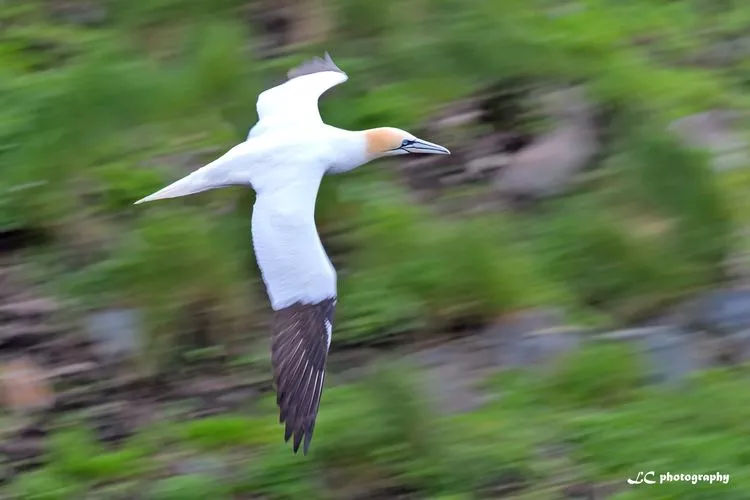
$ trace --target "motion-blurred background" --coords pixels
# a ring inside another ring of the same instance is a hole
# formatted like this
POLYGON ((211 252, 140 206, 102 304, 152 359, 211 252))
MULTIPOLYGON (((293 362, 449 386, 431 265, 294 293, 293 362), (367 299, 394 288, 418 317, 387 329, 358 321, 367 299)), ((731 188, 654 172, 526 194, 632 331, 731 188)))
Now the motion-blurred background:
POLYGON ((750 498, 750 374, 742 365, 750 354, 750 211, 750 4, 745 0, 267 0, 0 0, 0 497, 25 499, 468 498, 750 498), (243 138, 254 121, 257 92, 281 82, 288 68, 327 49, 351 79, 325 96, 320 105, 326 122, 350 129, 394 125, 451 148, 453 156, 386 160, 323 181, 316 217, 323 241, 339 271, 339 303, 328 376, 310 456, 293 455, 278 426, 268 360, 269 310, 250 246, 251 190, 234 188, 134 208, 131 203, 220 155, 243 138), (730 484, 628 485, 625 479, 651 469, 657 473, 730 473, 730 484))

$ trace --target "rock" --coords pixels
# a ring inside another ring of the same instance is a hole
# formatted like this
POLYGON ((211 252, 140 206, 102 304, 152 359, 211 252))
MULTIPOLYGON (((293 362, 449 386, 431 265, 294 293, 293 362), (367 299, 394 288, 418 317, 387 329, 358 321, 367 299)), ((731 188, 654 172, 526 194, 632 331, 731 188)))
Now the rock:
POLYGON ((85 408, 96 404, 101 397, 101 395, 90 387, 84 386, 71 388, 57 394, 55 405, 55 411, 67 411, 85 408))
POLYGON ((455 178, 464 175, 465 171, 462 165, 447 155, 421 155, 403 163, 400 167, 406 178, 411 189, 418 192, 431 191, 440 191, 446 184, 450 185, 450 181, 445 183, 445 179, 455 178))
POLYGON ((30 228, 9 228, 0 228, 0 253, 10 252, 30 247, 36 244, 40 244, 45 240, 40 231, 30 228))
POLYGON ((199 474, 219 478, 226 477, 229 473, 229 468, 226 462, 216 457, 205 456, 199 457, 191 457, 172 464, 171 469, 173 474, 179 475, 199 474))
POLYGON ((132 309, 110 309, 93 313, 87 318, 86 327, 89 338, 93 344, 93 349, 96 354, 106 360, 120 360, 135 357, 140 351, 141 345, 142 320, 140 311, 132 309))
POLYGON ((482 117, 483 111, 479 109, 469 109, 462 112, 455 113, 438 120, 434 124, 435 127, 439 129, 454 128, 458 128, 476 125, 482 117))
POLYGON ((523 470, 508 466, 505 470, 501 470, 492 477, 490 479, 484 487, 479 488, 480 498, 499 498, 512 497, 516 494, 529 486, 529 478, 527 473, 523 470))
POLYGON ((13 479, 15 474, 12 468, 9 463, 0 463, 0 485, 5 485, 10 483, 13 479))
POLYGON ((736 289, 722 289, 709 292, 688 303, 683 309, 681 316, 688 327, 699 329, 711 334, 726 335, 750 329, 750 288, 740 288, 736 289))
POLYGON ((645 367, 652 381, 659 383, 673 383, 683 380, 690 374, 702 368, 707 364, 707 360, 698 351, 697 342, 686 332, 676 327, 663 326, 661 327, 648 327, 616 331, 603 334, 592 338, 593 341, 617 342, 626 342, 632 345, 636 351, 640 353, 649 366, 645 367))
POLYGON ((750 147, 747 142, 734 128, 739 120, 739 113, 727 110, 712 110, 681 118, 671 123, 667 128, 672 132, 688 147, 705 149, 713 155, 713 165, 716 170, 724 170, 750 166, 750 147))
POLYGON ((495 187, 501 195, 514 199, 538 199, 556 195, 565 191, 572 183, 576 174, 587 166, 599 150, 597 141, 593 113, 589 104, 580 89, 571 89, 547 98, 554 103, 550 105, 552 114, 557 116, 557 123, 552 130, 542 135, 511 157, 507 168, 501 170, 495 181, 495 187))
POLYGON ((216 397, 216 401, 219 406, 224 407, 230 410, 237 410, 246 406, 250 403, 256 401, 260 394, 260 392, 254 387, 238 387, 216 397))
POLYGON ((27 412, 45 409, 53 406, 55 402, 55 396, 47 380, 47 373, 29 357, 21 357, 0 364, 0 382, 2 405, 6 408, 16 412, 27 412))
POLYGON ((532 309, 517 313, 504 319, 478 335, 479 347, 490 367, 521 366, 542 361, 546 361, 577 347, 581 332, 576 329, 564 326, 564 318, 560 311, 553 309, 532 309))
POLYGON ((25 321, 13 321, 0 327, 0 346, 6 349, 11 348, 26 348, 37 345, 51 338, 54 334, 59 333, 59 329, 55 327, 43 324, 30 324, 25 321))
POLYGON ((270 57, 281 54, 300 44, 307 44, 326 39, 332 25, 331 13, 324 3, 317 0, 260 0, 255 2, 249 2, 248 17, 253 25, 253 31, 257 33, 257 47, 253 48, 258 51, 262 57, 270 57))
POLYGON ((750 361, 750 329, 746 330, 734 333, 721 340, 723 345, 722 344, 721 352, 723 357, 723 361, 733 364, 741 364, 750 361))
POLYGON ((53 16, 59 20, 73 24, 89 27, 95 27, 103 25, 108 20, 108 12, 106 8, 106 2, 91 1, 83 0, 55 0, 51 5, 51 11, 53 16))
POLYGON ((134 417, 134 409, 124 402, 114 402, 95 406, 86 410, 90 421, 99 439, 104 442, 119 442, 133 435, 135 431, 136 421, 134 417))
POLYGON ((476 178, 480 178, 484 177, 488 174, 498 171, 505 167, 509 164, 510 155, 503 153, 498 153, 474 159, 466 162, 466 169, 471 176, 476 178))
MULTIPOLYGON (((484 137, 476 138, 471 138, 471 146, 467 154, 471 159, 475 159, 494 155, 500 153, 506 153, 513 149, 512 144, 520 139, 516 134, 508 133, 493 133, 484 137)), ((508 162, 508 157, 503 161, 503 166, 506 166, 508 162)))
POLYGON ((422 369, 423 377, 422 381, 426 393, 442 414, 453 414, 471 411, 483 405, 489 398, 477 388, 476 384, 484 378, 472 362, 472 348, 463 342, 451 342, 434 347, 421 350, 412 357, 422 369))
POLYGON ((21 471, 42 465, 45 452, 44 439, 40 437, 29 437, 22 436, 12 439, 6 442, 0 447, 0 451, 12 465, 14 469, 21 471))
POLYGON ((566 327, 558 327, 529 332, 522 335, 518 342, 514 347, 515 351, 510 353, 511 364, 526 365, 549 361, 574 350, 578 349, 581 343, 582 330, 566 327))
POLYGON ((738 286, 745 287, 750 287, 750 226, 735 230, 736 238, 744 243, 734 245, 739 248, 731 249, 722 266, 724 271, 730 282, 738 286))
POLYGON ((86 382, 92 382, 96 380, 99 372, 99 365, 93 362, 81 362, 62 366, 58 368, 49 371, 48 377, 52 378, 56 378, 86 382))
POLYGON ((689 59, 688 63, 692 65, 699 65, 712 68, 719 68, 736 65, 746 60, 750 57, 750 35, 736 37, 726 38, 725 37, 708 44, 699 44, 699 52, 689 59))
POLYGON ((596 498, 594 494, 594 485, 586 482, 579 482, 564 486, 561 491, 563 498, 581 500, 595 500, 596 498))
POLYGON ((261 390, 254 381, 226 376, 212 376, 205 375, 179 382, 170 395, 175 399, 186 399, 193 398, 199 405, 199 415, 205 415, 219 413, 238 409, 256 401, 261 390))
POLYGON ((236 379, 229 377, 202 375, 195 378, 181 381, 175 389, 174 393, 177 398, 202 396, 203 397, 214 397, 245 386, 244 380, 236 379))
POLYGON ((58 311, 59 307, 57 303, 48 299, 31 299, 28 300, 0 305, 0 320, 9 321, 34 319, 35 320, 42 319, 58 311))
POLYGON ((562 313, 553 309, 534 309, 521 312, 503 319, 503 321, 477 334, 456 339, 434 346, 420 348, 408 358, 423 370, 425 391, 438 406, 441 412, 448 414, 470 411, 484 404, 496 395, 484 393, 480 386, 489 373, 503 367, 521 366, 550 360, 579 346, 582 332, 577 329, 564 327, 562 313))

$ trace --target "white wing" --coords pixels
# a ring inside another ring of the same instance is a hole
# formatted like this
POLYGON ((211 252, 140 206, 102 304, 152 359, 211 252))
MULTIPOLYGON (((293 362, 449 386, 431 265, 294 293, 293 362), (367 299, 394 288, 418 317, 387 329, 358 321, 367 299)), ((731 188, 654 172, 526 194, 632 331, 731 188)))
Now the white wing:
POLYGON ((289 80, 285 83, 262 92, 259 96, 257 102, 258 122, 250 131, 248 138, 254 137, 271 130, 292 126, 299 126, 307 123, 318 124, 322 122, 318 108, 318 100, 321 95, 330 88, 347 80, 348 76, 335 65, 327 52, 324 59, 318 58, 312 59, 289 71, 288 75, 289 80))
POLYGON ((312 304, 336 296, 336 273, 327 256, 318 236, 314 220, 315 200, 322 173, 317 174, 307 171, 308 175, 302 175, 282 187, 269 192, 258 192, 253 211, 252 222, 253 243, 257 260, 274 310, 278 310, 296 303, 312 304))
POLYGON ((234 147, 219 158, 152 194, 135 202, 135 204, 161 199, 178 197, 193 194, 212 189, 235 185, 247 185, 248 180, 248 167, 252 162, 257 150, 257 145, 245 142, 234 147))
POLYGON ((293 447, 295 454, 304 441, 303 450, 307 454, 313 432, 323 387, 327 354, 331 336, 336 299, 336 274, 321 244, 314 222, 314 207, 321 174, 301 175, 302 178, 273 191, 258 193, 253 211, 252 222, 253 243, 257 260, 274 310, 272 349, 272 362, 281 422, 285 423, 285 441, 294 436, 293 447))

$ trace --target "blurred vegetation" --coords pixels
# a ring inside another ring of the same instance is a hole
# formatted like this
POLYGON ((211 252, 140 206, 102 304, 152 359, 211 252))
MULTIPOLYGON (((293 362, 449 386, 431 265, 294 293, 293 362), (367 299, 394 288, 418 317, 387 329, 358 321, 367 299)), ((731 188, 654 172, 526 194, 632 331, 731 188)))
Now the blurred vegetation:
POLYGON ((168 351, 179 347, 180 316, 189 308, 203 308, 217 327, 216 343, 265 312, 257 277, 246 230, 249 196, 238 189, 137 209, 130 202, 209 160, 244 137, 253 120, 256 93, 307 53, 329 47, 353 78, 321 105, 329 123, 352 128, 385 125, 413 128, 451 100, 521 81, 554 86, 584 82, 597 108, 606 111, 607 137, 596 180, 567 198, 542 204, 537 212, 509 217, 503 214, 448 221, 409 200, 409 193, 379 165, 360 173, 326 180, 317 218, 325 240, 333 246, 342 232, 340 341, 362 342, 405 332, 436 331, 454 323, 487 321, 506 311, 537 304, 564 304, 571 316, 590 321, 619 322, 647 313, 649 308, 716 281, 730 244, 733 220, 739 216, 700 154, 683 150, 664 130, 669 119, 713 107, 745 107, 748 66, 739 62, 716 69, 685 63, 713 43, 739 34, 750 15, 741 1, 717 9, 697 0, 662 3, 591 0, 584 2, 479 2, 469 8, 457 0, 391 1, 377 7, 367 1, 325 2, 331 23, 325 43, 310 46, 298 55, 259 59, 253 53, 267 34, 248 12, 252 2, 226 0, 209 8, 201 1, 169 0, 138 7, 122 0, 105 3, 107 19, 94 27, 53 19, 44 1, 2 7, 0 151, 0 221, 5 228, 33 228, 51 236, 47 260, 57 290, 88 305, 129 304, 148 309, 156 360, 172 359, 168 351))
POLYGON ((739 444, 747 430, 750 400, 743 389, 750 380, 747 369, 710 371, 677 388, 654 388, 642 385, 632 353, 620 346, 592 346, 537 374, 508 372, 486 382, 500 396, 477 411, 453 416, 435 416, 431 402, 420 399, 417 379, 406 376, 401 366, 381 366, 359 383, 329 388, 324 397, 325 411, 320 414, 316 442, 307 458, 291 454, 264 422, 275 422, 275 407, 270 396, 253 416, 215 416, 188 423, 164 422, 129 439, 115 451, 98 450, 82 427, 64 428, 54 437, 48 465, 13 482, 9 489, 20 498, 101 498, 110 492, 147 494, 147 498, 236 498, 249 493, 275 498, 353 498, 366 493, 410 494, 420 498, 481 498, 513 493, 519 498, 554 498, 561 481, 614 486, 614 498, 743 498, 750 489, 747 449, 739 444), (729 485, 676 483, 658 485, 658 494, 652 489, 626 488, 625 479, 640 470, 708 472, 732 472, 729 485), (165 469, 178 460, 206 468, 165 476, 165 469))
MULTIPOLYGON (((416 201, 386 162, 324 180, 318 206, 317 223, 339 271, 340 292, 334 349, 404 335, 433 335, 459 325, 481 325, 513 310, 540 305, 562 306, 572 318, 604 327, 626 323, 724 278, 722 265, 730 251, 750 251, 750 236, 734 229, 750 226, 749 170, 713 172, 704 153, 686 149, 665 131, 672 119, 712 108, 749 109, 750 63, 747 58, 714 65, 696 63, 712 45, 747 34, 750 4, 742 0, 616 1, 326 0, 330 24, 323 40, 271 57, 258 57, 266 34, 248 0, 179 0, 79 2, 105 6, 105 19, 90 26, 52 15, 51 1, 0 2, 0 231, 22 229, 43 235, 43 244, 24 251, 46 287, 80 308, 134 306, 147 312, 150 332, 144 355, 153 370, 166 370, 199 345, 183 334, 197 314, 204 318, 208 345, 230 344, 262 329, 268 311, 249 242, 249 214, 253 193, 233 188, 137 208, 131 203, 208 161, 242 139, 255 119, 255 96, 301 59, 328 49, 352 78, 321 105, 326 122, 351 129, 387 125, 416 130, 448 103, 495 88, 510 89, 519 82, 553 86, 581 84, 602 116, 603 150, 585 181, 568 195, 539 203, 530 210, 450 217, 416 201)), ((682 389, 669 392, 641 387, 637 360, 611 346, 578 354, 547 375, 507 374, 491 383, 503 397, 472 413, 437 418, 410 384, 388 369, 366 381, 327 388, 311 457, 303 460, 278 443, 272 400, 253 416, 217 416, 190 422, 167 422, 157 432, 150 428, 115 450, 104 449, 81 426, 62 430, 54 438, 45 467, 20 476, 8 486, 9 494, 32 499, 127 497, 138 492, 154 499, 227 498, 253 493, 275 498, 353 498, 363 490, 447 498, 489 497, 524 489, 530 498, 547 498, 560 481, 618 482, 642 469, 732 472, 731 486, 662 485, 663 498, 745 498, 750 495, 749 456, 742 446, 750 411, 746 371, 709 373, 682 389), (228 467, 226 479, 202 472, 171 475, 163 468, 173 454, 216 453, 228 467)), ((621 491, 617 499, 644 498, 638 490, 621 491)))

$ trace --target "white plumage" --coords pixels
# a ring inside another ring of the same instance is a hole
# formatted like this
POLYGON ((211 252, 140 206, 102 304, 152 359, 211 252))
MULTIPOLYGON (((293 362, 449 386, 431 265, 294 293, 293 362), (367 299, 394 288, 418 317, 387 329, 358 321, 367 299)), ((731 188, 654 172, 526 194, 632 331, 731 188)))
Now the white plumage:
POLYGON ((272 347, 272 359, 282 422, 286 422, 286 440, 293 435, 295 453, 304 437, 305 453, 310 443, 323 385, 325 362, 333 328, 333 314, 336 302, 336 273, 319 239, 314 220, 315 201, 323 174, 345 172, 376 158, 409 153, 448 154, 448 149, 420 139, 400 129, 382 128, 360 131, 348 131, 324 124, 318 110, 317 100, 328 89, 347 80, 347 75, 340 70, 326 53, 325 58, 315 58, 289 71, 289 81, 261 93, 257 100, 258 122, 250 131, 247 139, 213 162, 136 203, 181 196, 230 185, 250 185, 257 194, 252 217, 252 238, 257 261, 274 311, 274 337, 272 347))

